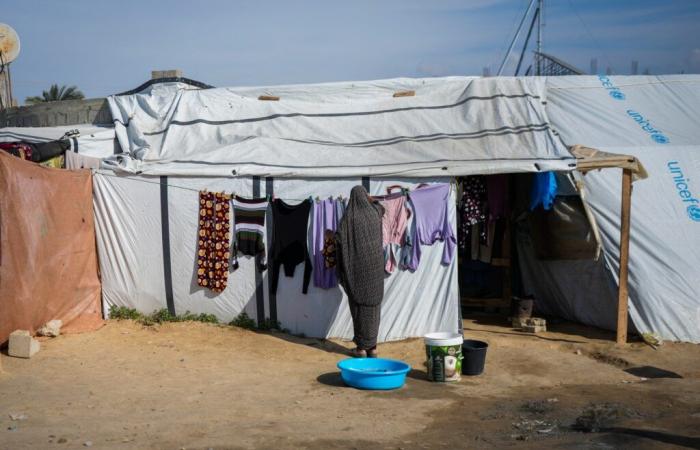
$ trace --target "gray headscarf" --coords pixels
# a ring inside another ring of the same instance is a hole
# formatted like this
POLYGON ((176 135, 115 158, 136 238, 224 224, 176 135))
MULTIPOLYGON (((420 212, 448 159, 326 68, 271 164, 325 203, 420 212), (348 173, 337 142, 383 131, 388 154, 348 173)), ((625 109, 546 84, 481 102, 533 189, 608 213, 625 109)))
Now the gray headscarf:
POLYGON ((361 186, 355 186, 351 192, 348 206, 336 232, 337 250, 337 269, 340 282, 352 302, 361 305, 374 306, 380 304, 383 298, 384 288, 384 259, 382 243, 382 216, 384 211, 381 205, 372 203, 365 188, 361 186))

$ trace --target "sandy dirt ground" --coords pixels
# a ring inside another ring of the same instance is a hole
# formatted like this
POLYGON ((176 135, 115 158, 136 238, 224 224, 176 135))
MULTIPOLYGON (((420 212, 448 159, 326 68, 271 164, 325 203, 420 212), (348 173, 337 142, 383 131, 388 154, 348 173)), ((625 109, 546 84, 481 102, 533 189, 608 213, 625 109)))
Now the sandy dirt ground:
POLYGON ((478 316, 465 322, 465 336, 489 342, 486 373, 448 385, 426 381, 423 341, 416 339, 379 345, 381 356, 406 360, 414 369, 402 390, 383 392, 358 391, 344 386, 335 367, 350 344, 197 323, 178 323, 147 327, 128 321, 111 321, 98 331, 43 340, 41 352, 29 360, 0 356, 3 370, 0 374, 0 449, 211 449, 303 448, 320 449, 351 448, 405 449, 424 448, 700 448, 700 345, 667 343, 657 351, 641 343, 615 348, 608 333, 565 323, 544 334, 527 335, 506 327, 498 317, 478 316), (595 419, 599 430, 587 433, 574 428, 581 416, 595 419))

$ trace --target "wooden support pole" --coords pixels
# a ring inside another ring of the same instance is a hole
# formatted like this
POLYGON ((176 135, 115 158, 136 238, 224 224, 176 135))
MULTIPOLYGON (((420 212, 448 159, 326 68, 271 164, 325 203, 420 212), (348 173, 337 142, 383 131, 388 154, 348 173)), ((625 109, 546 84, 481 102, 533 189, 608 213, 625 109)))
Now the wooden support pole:
POLYGON ((630 232, 631 199, 632 189, 632 173, 631 169, 623 169, 622 184, 621 211, 620 240, 620 256, 619 279, 617 329, 616 338, 617 344, 625 344, 627 341, 628 317, 628 275, 630 232))

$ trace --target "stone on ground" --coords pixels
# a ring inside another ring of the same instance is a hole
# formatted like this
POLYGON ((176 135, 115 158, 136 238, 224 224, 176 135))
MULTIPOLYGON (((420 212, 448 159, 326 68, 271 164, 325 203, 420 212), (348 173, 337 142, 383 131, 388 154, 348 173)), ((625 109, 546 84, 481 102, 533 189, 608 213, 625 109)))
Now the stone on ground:
POLYGON ((37 331, 37 335, 51 337, 58 337, 60 334, 60 330, 62 326, 62 320, 55 319, 48 322, 42 327, 37 331))
POLYGON ((40 343, 30 335, 29 331, 25 330, 16 330, 10 334, 9 339, 8 354, 11 356, 23 358, 30 358, 40 350, 40 343))

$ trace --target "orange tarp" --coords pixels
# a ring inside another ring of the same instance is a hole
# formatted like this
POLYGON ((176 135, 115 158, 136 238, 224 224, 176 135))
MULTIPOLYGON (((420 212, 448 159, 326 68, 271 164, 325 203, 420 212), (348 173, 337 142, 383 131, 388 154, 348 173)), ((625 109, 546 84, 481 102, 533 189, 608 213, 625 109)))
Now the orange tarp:
POLYGON ((0 150, 0 344, 6 342, 10 333, 17 329, 27 329, 32 333, 49 320, 58 319, 63 320, 62 332, 84 331, 98 328, 102 324, 101 303, 92 201, 92 176, 89 170, 73 171, 47 168, 19 159, 0 150))

